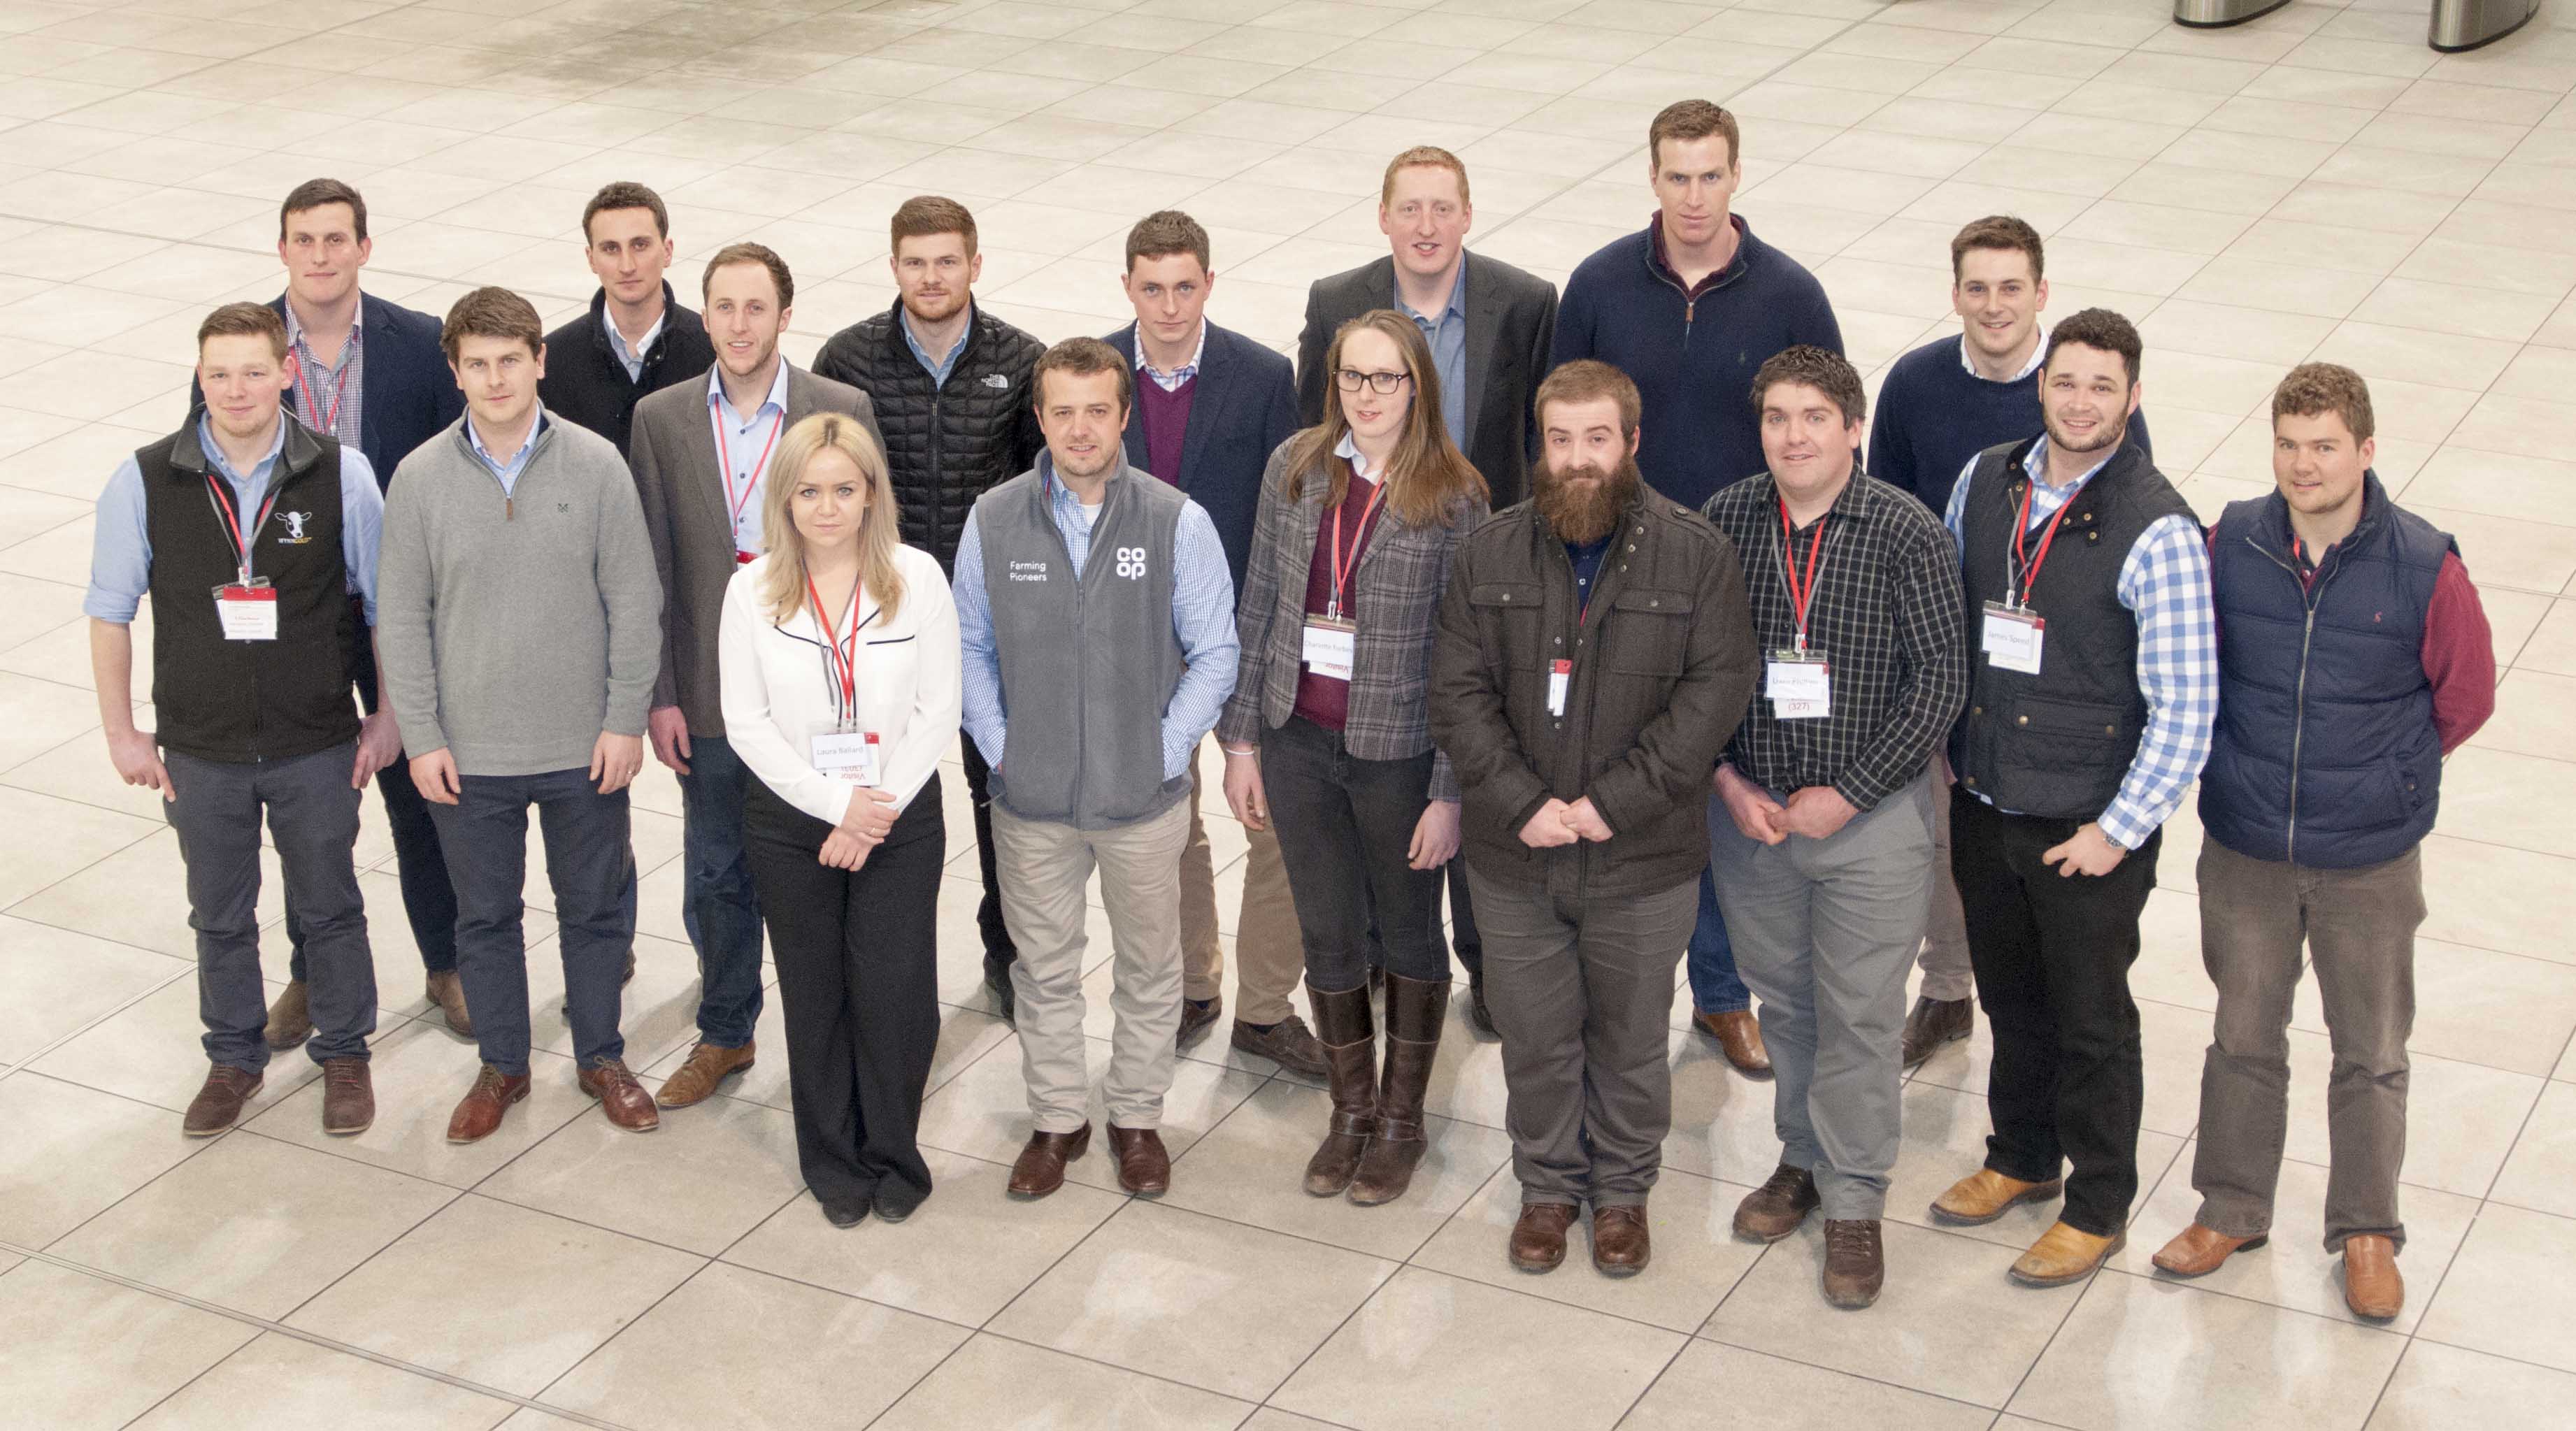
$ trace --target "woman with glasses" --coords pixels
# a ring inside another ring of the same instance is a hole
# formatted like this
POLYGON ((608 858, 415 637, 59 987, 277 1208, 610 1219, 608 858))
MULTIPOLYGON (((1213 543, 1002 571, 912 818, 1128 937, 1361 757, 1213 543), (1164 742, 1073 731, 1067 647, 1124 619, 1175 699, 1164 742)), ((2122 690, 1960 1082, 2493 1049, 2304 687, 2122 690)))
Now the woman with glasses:
POLYGON ((1308 994, 1326 1059, 1333 1109, 1327 1135, 1306 1168, 1305 1191, 1374 1206, 1402 1196, 1424 1151, 1423 1105, 1449 995, 1448 957, 1438 922, 1443 867, 1459 847, 1459 787, 1427 731, 1426 686, 1437 611, 1457 542, 1488 514, 1487 486, 1444 431, 1438 375, 1428 346, 1412 319, 1383 308, 1345 322, 1325 355, 1330 390, 1323 421, 1284 442, 1268 464, 1239 612, 1240 660, 1236 691, 1217 729, 1227 753, 1226 796, 1236 816, 1255 829, 1274 820, 1303 936, 1308 994), (1377 1068, 1368 975, 1369 923, 1373 910, 1386 953, 1384 1072, 1377 1068))
POLYGON ((800 1169, 832 1223, 851 1227, 871 1210, 890 1223, 904 1219, 930 1192, 930 1175, 916 1144, 920 1106, 937 1037, 935 909, 945 838, 937 760, 954 745, 961 710, 960 635, 949 589, 933 557, 902 544, 885 455, 857 420, 822 412, 801 420, 782 437, 762 495, 765 555, 737 570, 727 590, 719 632, 722 707, 728 737, 754 776, 744 811, 749 859, 778 974, 800 1169))

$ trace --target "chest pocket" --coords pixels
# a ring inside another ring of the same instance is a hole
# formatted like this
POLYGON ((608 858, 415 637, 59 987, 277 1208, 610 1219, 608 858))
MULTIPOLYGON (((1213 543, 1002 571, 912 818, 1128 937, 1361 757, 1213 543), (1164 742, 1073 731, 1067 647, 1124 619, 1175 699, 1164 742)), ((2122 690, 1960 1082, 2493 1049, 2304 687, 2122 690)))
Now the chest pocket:
POLYGON ((1640 588, 1620 591, 1614 599, 1614 618, 1605 634, 1605 669, 1618 674, 1673 679, 1681 674, 1687 650, 1693 609, 1693 593, 1670 589, 1640 588))

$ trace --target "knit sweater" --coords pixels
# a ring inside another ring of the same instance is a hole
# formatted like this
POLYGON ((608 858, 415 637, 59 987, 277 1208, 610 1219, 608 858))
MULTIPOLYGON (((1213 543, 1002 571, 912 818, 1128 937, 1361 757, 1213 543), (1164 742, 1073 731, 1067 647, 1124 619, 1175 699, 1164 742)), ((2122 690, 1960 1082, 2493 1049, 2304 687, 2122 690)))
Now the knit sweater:
MULTIPOLYGON (((1953 487, 1969 461, 1987 448, 2023 439, 2043 430, 2037 371, 2006 381, 1989 380, 1968 369, 1962 357, 1960 336, 1937 338, 1906 353, 1888 371, 1874 410, 1866 466, 1870 475, 1915 495, 1936 514, 1945 513, 1953 487)), ((2130 419, 2126 441, 2152 456, 2143 408, 2130 419)))
POLYGON ((449 748, 462 776, 524 775, 588 767, 599 734, 641 735, 659 659, 662 593, 633 478, 610 441, 576 424, 543 419, 533 450, 510 495, 471 447, 466 418, 419 446, 401 465, 387 501, 379 574, 377 633, 387 697, 411 757, 449 748))

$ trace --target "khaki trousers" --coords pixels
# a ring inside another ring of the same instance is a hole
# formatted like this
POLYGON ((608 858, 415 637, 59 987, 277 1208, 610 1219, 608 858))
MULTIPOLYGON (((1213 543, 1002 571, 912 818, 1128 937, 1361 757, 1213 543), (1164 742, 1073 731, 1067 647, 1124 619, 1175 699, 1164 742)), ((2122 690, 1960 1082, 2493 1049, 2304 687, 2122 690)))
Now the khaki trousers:
MULTIPOLYGON (((1264 1027, 1292 1016, 1290 997, 1304 973, 1303 941, 1275 831, 1245 828, 1248 849, 1235 944, 1238 962, 1236 1020, 1264 1027)), ((1213 856, 1201 811, 1201 762, 1193 759, 1187 842, 1180 858, 1180 909, 1185 998, 1200 1002, 1223 993, 1224 958, 1219 939, 1213 856)), ((1221 746, 1215 756, 1222 770, 1221 746)))

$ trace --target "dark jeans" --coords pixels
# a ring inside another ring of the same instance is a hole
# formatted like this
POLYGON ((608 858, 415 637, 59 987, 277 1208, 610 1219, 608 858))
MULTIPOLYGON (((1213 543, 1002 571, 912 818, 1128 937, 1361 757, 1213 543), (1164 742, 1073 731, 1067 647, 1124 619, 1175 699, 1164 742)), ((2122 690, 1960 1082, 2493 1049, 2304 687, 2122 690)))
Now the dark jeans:
POLYGON ((2082 822, 2005 814, 1972 795, 1952 801, 1952 860, 1965 911, 1977 996, 1990 1021, 1994 1046, 1988 1086, 1992 1121, 1986 1167, 2014 1180, 2049 1181, 2071 1163, 2061 1220, 2092 1236, 2113 1236, 2125 1226, 2137 1189, 2136 1149, 2143 1094, 2140 1019, 2126 977, 2140 950, 2139 916, 2154 884, 2161 830, 2104 876, 2062 875, 2040 855, 2071 836, 2082 822))
MULTIPOLYGON (((426 972, 439 973, 455 970, 457 905, 435 825, 403 759, 399 758, 376 776, 396 854, 398 877, 408 922, 426 972)), ((308 980, 304 932, 291 897, 285 929, 290 948, 290 978, 308 980)), ((370 646, 361 641, 356 679, 362 706, 371 715, 379 709, 379 696, 370 646)))
POLYGON ((523 920, 527 809, 537 807, 556 912, 566 992, 564 1007, 580 1065, 587 1067, 624 1056, 618 1027, 625 961, 633 945, 633 905, 627 895, 633 877, 628 791, 601 796, 585 768, 522 776, 462 776, 460 804, 429 806, 442 836, 459 906, 458 965, 483 1060, 511 1077, 528 1073, 531 1034, 523 920))
POLYGON ((367 1038, 375 1028, 376 986, 363 902, 352 861, 360 794, 349 782, 356 752, 353 741, 300 757, 249 763, 214 762, 163 751, 176 796, 162 808, 180 843, 198 959, 203 1046, 212 1063, 259 1072, 271 1053, 264 1039, 267 1000, 260 967, 256 905, 260 884, 260 827, 263 810, 281 859, 290 919, 300 919, 321 974, 308 988, 315 1033, 305 1048, 311 1059, 368 1058, 367 1038))
POLYGON ((939 779, 934 774, 857 872, 830 868, 816 858, 832 827, 791 807, 754 779, 744 813, 751 871, 760 888, 777 965, 800 1171, 817 1198, 827 1203, 867 1198, 888 1177, 926 1195, 932 1179, 916 1143, 921 1104, 941 1025, 937 999, 936 898, 946 847, 939 779))
POLYGON ((1016 959, 1017 952, 1004 918, 991 819, 990 769, 971 737, 961 737, 963 763, 971 800, 982 894, 977 911, 977 921, 984 945, 987 975, 1004 973, 1016 959))
POLYGON ((1416 825, 1423 815, 1434 753, 1386 762, 1351 757, 1340 734, 1293 715, 1283 726, 1262 732, 1260 761, 1263 783, 1302 933, 1308 985, 1331 993, 1364 986, 1370 961, 1370 913, 1374 911, 1389 971, 1406 978, 1443 983, 1449 978, 1448 959, 1438 934, 1442 870, 1413 870, 1406 855, 1416 825))
MULTIPOLYGON (((1686 964, 1695 1011, 1705 1013, 1744 1012, 1752 1007, 1752 993, 1739 974, 1711 871, 1703 869, 1699 883, 1696 920, 1688 945, 1686 964)), ((1723 816, 1723 810, 1712 810, 1714 815, 1723 816)))
POLYGON ((750 1041, 763 1004, 760 904, 746 853, 745 808, 747 789, 758 783, 723 737, 692 735, 689 774, 677 776, 684 800, 684 925, 698 956, 702 978, 697 1024, 702 1042, 737 1049, 750 1041))

